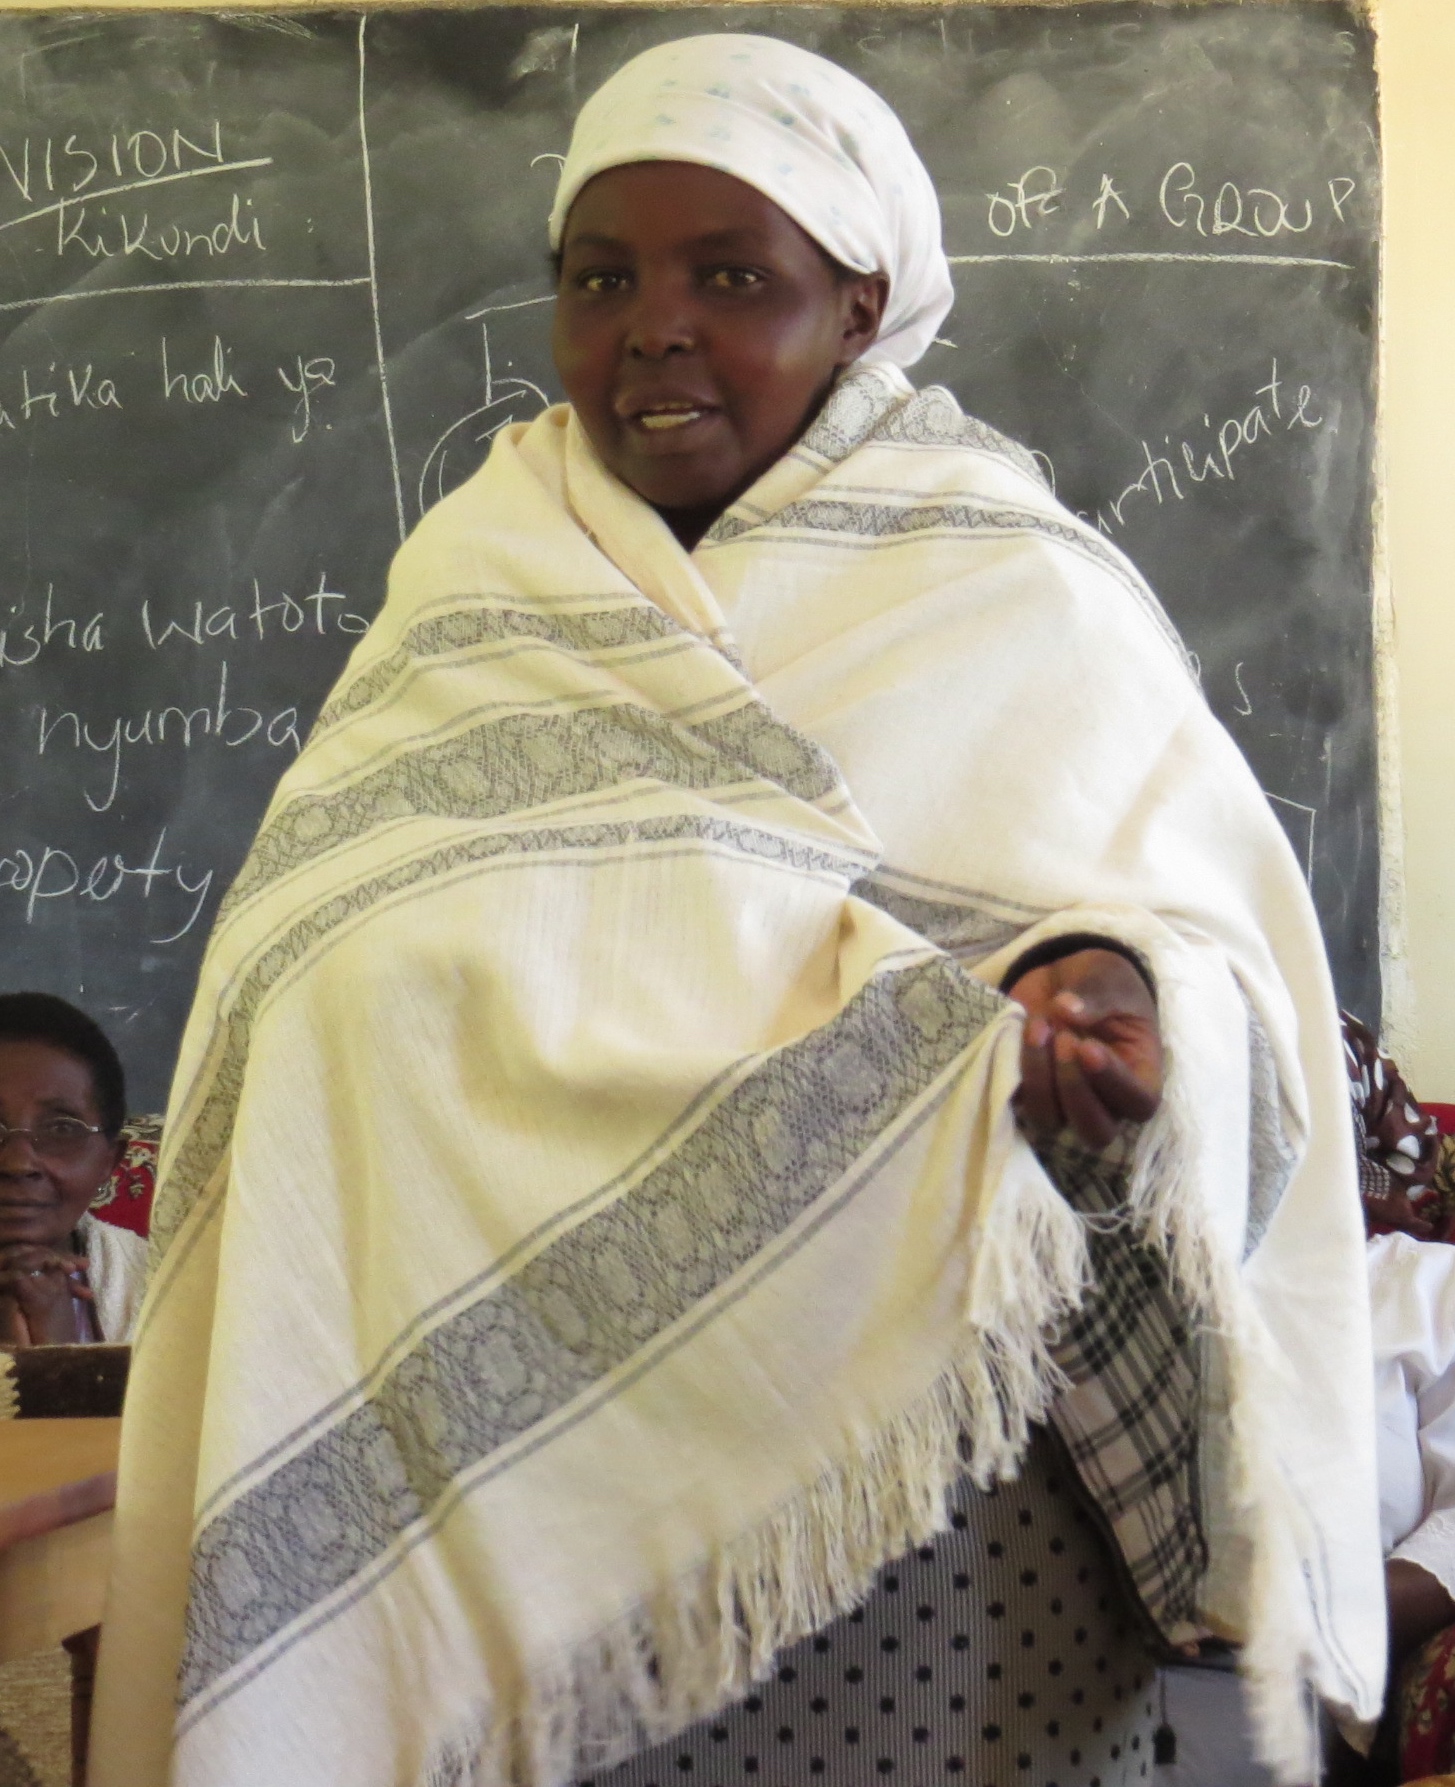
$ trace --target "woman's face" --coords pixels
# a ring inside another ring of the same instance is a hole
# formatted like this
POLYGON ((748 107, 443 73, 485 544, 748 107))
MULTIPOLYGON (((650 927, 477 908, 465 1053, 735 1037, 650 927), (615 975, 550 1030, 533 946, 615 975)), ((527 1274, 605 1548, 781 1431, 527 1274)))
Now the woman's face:
MULTIPOLYGON (((23 1244, 60 1248, 116 1165, 122 1143, 102 1134, 87 1137, 76 1153, 57 1156, 36 1150, 29 1136, 8 1138, 0 1149, 0 1247, 23 1244)), ((90 1066, 75 1055, 39 1042, 0 1041, 0 1125, 27 1130, 62 1117, 97 1126, 102 1122, 90 1066)))
POLYGON ((888 290, 884 275, 841 277, 806 233, 765 195, 729 174, 683 162, 647 162, 610 169, 587 183, 571 207, 564 233, 554 327, 554 356, 565 390, 597 452, 610 470, 658 510, 699 515, 704 527, 794 443, 823 401, 838 370, 856 360, 875 339, 888 290))

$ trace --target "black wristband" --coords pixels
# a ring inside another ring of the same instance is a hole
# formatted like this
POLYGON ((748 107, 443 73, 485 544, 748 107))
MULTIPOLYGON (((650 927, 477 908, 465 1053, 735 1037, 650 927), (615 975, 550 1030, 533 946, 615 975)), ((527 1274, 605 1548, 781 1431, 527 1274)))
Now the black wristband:
POLYGON ((1155 984, 1146 964, 1138 953, 1118 940, 1090 933, 1069 933, 1044 940, 1023 954, 1002 977, 999 988, 1003 995, 1025 974, 1083 950, 1096 949, 1107 951, 1123 958, 1134 968, 1155 1001, 1157 996, 1155 984))

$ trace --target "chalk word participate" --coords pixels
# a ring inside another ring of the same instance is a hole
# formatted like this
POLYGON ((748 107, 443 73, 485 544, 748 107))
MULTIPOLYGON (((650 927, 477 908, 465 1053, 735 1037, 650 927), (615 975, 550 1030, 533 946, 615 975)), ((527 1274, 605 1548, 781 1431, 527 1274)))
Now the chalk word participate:
MULTIPOLYGON (((174 890, 192 903, 181 924, 150 940, 156 946, 177 942, 195 927, 204 907, 215 875, 210 868, 190 878, 182 862, 165 867, 162 862, 166 833, 163 828, 148 859, 133 865, 120 853, 103 854, 86 870, 74 853, 45 844, 34 850, 16 847, 0 857, 0 894, 8 892, 21 897, 27 926, 56 901, 83 900, 101 904, 140 886, 141 897, 148 902, 174 890)), ((171 913, 165 922, 172 922, 179 914, 171 913)))
POLYGON ((258 708, 230 706, 228 695, 228 666, 225 659, 221 666, 216 702, 186 710, 176 705, 148 709, 138 716, 119 716, 93 734, 91 723, 70 709, 53 714, 41 708, 37 739, 37 756, 63 748, 93 753, 107 762, 109 775, 104 795, 99 799, 83 788, 86 804, 94 813, 109 811, 119 791, 124 753, 138 746, 156 746, 176 742, 186 751, 205 739, 233 750, 259 737, 275 750, 291 746, 295 754, 302 749, 297 708, 289 706, 267 718, 258 708))
POLYGON ((1093 520, 1100 531, 1109 535, 1127 523, 1126 506, 1137 497, 1152 496, 1159 507, 1168 501, 1184 502, 1201 484, 1236 482, 1235 458, 1241 452, 1294 430, 1313 431, 1325 425, 1310 386, 1300 385, 1291 401, 1274 359, 1269 381, 1253 394, 1258 400, 1247 412, 1224 419, 1214 433, 1209 415, 1202 417, 1207 436, 1195 445, 1184 438, 1174 448, 1169 436, 1163 438, 1167 453, 1156 453, 1147 441, 1141 441, 1144 463, 1142 473, 1093 517, 1083 514, 1082 519, 1093 520))

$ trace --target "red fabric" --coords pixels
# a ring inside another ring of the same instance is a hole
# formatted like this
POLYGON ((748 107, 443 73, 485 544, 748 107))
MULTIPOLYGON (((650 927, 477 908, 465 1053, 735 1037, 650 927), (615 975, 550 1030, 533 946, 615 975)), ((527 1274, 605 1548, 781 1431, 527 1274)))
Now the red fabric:
POLYGON ((130 1118, 121 1131, 125 1145, 121 1163, 90 1206, 90 1214, 100 1220, 131 1231, 144 1238, 148 1236, 162 1121, 160 1117, 130 1118))
POLYGON ((1439 1132, 1443 1135, 1455 1136, 1455 1104, 1436 1103, 1426 1100, 1421 1100, 1421 1109, 1436 1116, 1439 1132))
POLYGON ((1403 1671, 1399 1695, 1399 1779, 1404 1783, 1447 1772, 1455 1763, 1455 1625, 1442 1630, 1425 1644, 1403 1671))

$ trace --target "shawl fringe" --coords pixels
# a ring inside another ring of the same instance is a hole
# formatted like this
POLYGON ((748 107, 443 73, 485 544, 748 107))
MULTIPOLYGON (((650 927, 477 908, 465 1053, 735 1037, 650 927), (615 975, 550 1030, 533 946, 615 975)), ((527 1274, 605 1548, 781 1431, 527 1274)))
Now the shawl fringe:
POLYGON ((1174 1288, 1196 1324, 1210 1334, 1225 1356, 1229 1407, 1225 1432, 1227 1505, 1245 1541, 1247 1623, 1235 1636, 1243 1642, 1238 1665, 1248 1693, 1256 1756, 1283 1783, 1319 1778, 1317 1706, 1306 1685, 1318 1667, 1309 1604, 1287 1594, 1287 1585, 1302 1573, 1293 1534, 1301 1523, 1277 1464, 1280 1448, 1268 1416, 1268 1398, 1258 1395, 1258 1376, 1278 1369, 1279 1354, 1232 1262, 1216 1244, 1191 1164, 1203 1154, 1185 1066, 1196 1057, 1196 1036, 1189 1033, 1182 1003, 1166 1000, 1161 1007, 1166 1066, 1163 1102, 1143 1132, 1128 1194, 1134 1222, 1146 1242, 1167 1261, 1174 1288))
POLYGON ((1031 1432, 1067 1381, 1050 1352, 1056 1329, 1079 1307, 1090 1278, 1083 1223, 1045 1177, 1026 1175, 1019 1190, 999 1197, 977 1239, 979 1258, 963 1346, 929 1389, 878 1431, 853 1440, 845 1457, 658 1598, 640 1603, 527 1688, 516 1728, 485 1732, 477 1766, 478 1787, 581 1779, 669 1737, 742 1697, 770 1672, 775 1654, 860 1605, 880 1569, 949 1527, 945 1500, 956 1479, 967 1472, 980 1489, 1016 1478, 1031 1432))

